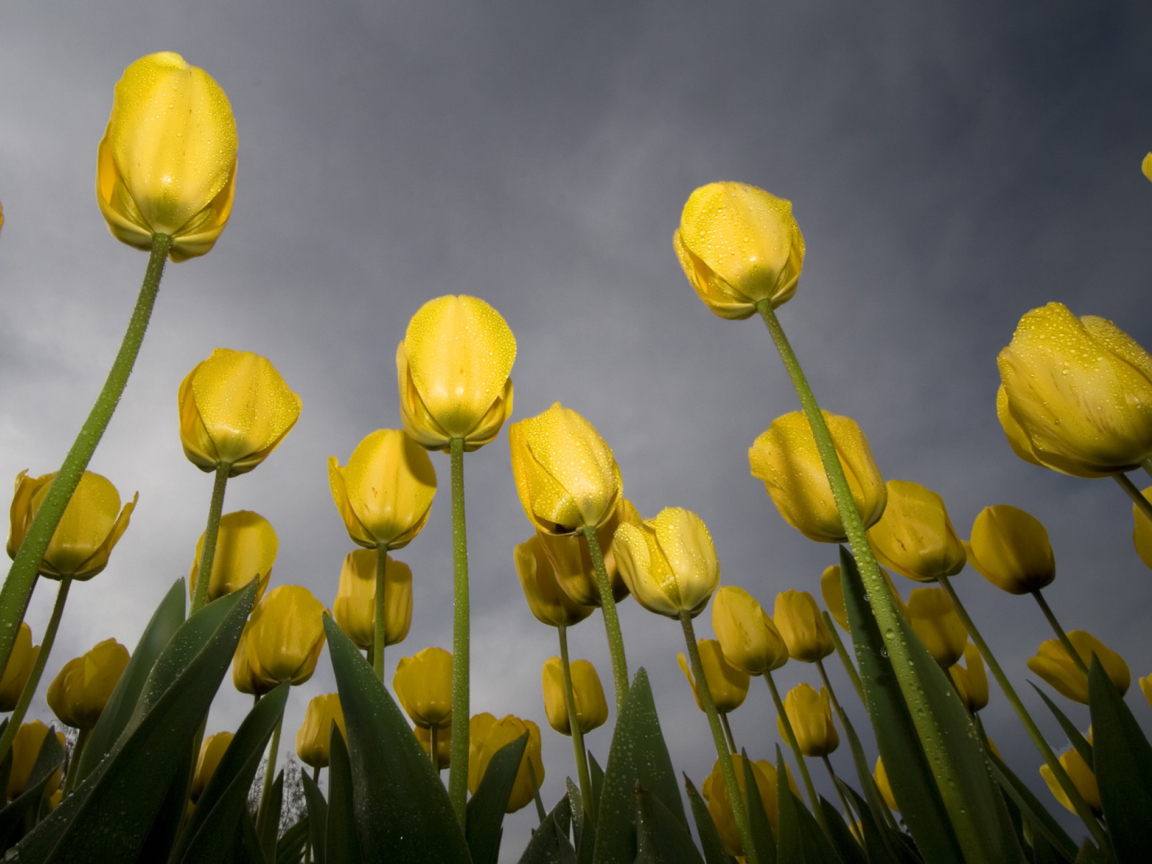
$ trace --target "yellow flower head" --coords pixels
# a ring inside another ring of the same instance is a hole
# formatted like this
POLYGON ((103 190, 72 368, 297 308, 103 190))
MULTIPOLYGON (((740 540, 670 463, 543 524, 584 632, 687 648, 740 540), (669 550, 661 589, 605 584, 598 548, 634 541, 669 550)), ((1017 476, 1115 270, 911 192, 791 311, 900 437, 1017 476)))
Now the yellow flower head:
POLYGON ((1037 519, 1021 509, 1007 505, 996 505, 982 509, 975 520, 966 550, 968 562, 990 582, 1005 591, 1019 595, 1043 588, 1055 579, 1055 562, 1047 531, 1037 519))
MULTIPOLYGON (((361 649, 372 650, 375 639, 375 608, 377 563, 380 549, 357 549, 345 556, 340 575, 338 589, 333 605, 333 616, 338 626, 361 649)), ((398 644, 406 638, 410 629, 412 612, 412 574, 409 566, 386 555, 385 568, 385 645, 398 644)))
MULTIPOLYGON (((718 640, 698 640, 698 648, 706 682, 716 708, 719 713, 726 714, 738 708, 746 698, 750 683, 750 675, 727 661, 718 640)), ((678 653, 678 663, 692 689, 698 708, 705 710, 699 695, 698 684, 683 653, 678 653)))
POLYGON ((712 625, 725 659, 734 666, 750 675, 761 675, 783 666, 789 658, 787 646, 772 620, 757 601, 745 590, 736 586, 722 586, 716 591, 712 605, 712 625))
POLYGON ((46 696, 47 703, 62 723, 74 728, 89 729, 94 727, 129 661, 129 651, 114 639, 108 639, 99 643, 85 654, 66 663, 49 686, 46 696))
POLYGON ((595 607, 574 602, 561 588, 557 580, 556 572, 544 551, 544 545, 539 535, 535 534, 525 542, 514 547, 513 554, 515 567, 524 595, 533 614, 539 621, 552 627, 571 626, 587 618, 593 611, 595 607))
POLYGON ((1152 674, 1151 674, 1143 678, 1138 679, 1139 684, 1144 695, 1151 708, 1152 706, 1152 674))
MULTIPOLYGON (((1098 785, 1094 773, 1077 750, 1073 748, 1059 756, 1059 761, 1071 780, 1074 786, 1090 809, 1098 816, 1104 813, 1098 785)), ((1045 764, 1040 767, 1040 772, 1056 800, 1068 810, 1075 813, 1076 809, 1062 787, 1049 766, 1045 764)))
POLYGON ((963 657, 968 638, 967 631, 947 593, 942 588, 917 588, 912 591, 907 602, 906 615, 910 625, 932 657, 942 668, 947 669, 963 657))
POLYGON ((228 98, 220 86, 202 69, 188 65, 180 55, 168 51, 145 56, 131 64, 115 87, 113 105, 106 131, 99 145, 96 187, 97 201, 111 233, 123 243, 147 250, 155 233, 173 236, 169 259, 176 262, 207 253, 225 227, 232 207, 235 184, 237 141, 236 125, 228 98))
MULTIPOLYGON (((1134 522, 1133 541, 1137 552, 1143 563, 1152 570, 1152 522, 1134 502, 1133 507, 1133 518, 1134 522)), ((1152 485, 1143 490, 1142 494, 1145 499, 1152 502, 1152 485)))
POLYGON ((402 658, 397 667, 393 681, 393 688, 401 705, 415 725, 427 728, 434 726, 441 728, 449 726, 452 720, 452 654, 438 647, 429 647, 408 658, 402 658))
MULTIPOLYGON (((258 584, 256 600, 260 599, 266 590, 278 551, 278 538, 270 523, 263 517, 253 511, 237 511, 221 516, 208 591, 208 601, 212 601, 241 589, 255 579, 258 584)), ((203 533, 197 542, 195 555, 189 575, 189 596, 194 598, 203 549, 204 537, 203 533)))
MULTIPOLYGON (((11 744, 11 764, 6 789, 8 800, 13 800, 24 792, 32 771, 50 728, 40 721, 36 720, 22 725, 17 731, 11 744)), ((62 769, 58 768, 47 781, 44 792, 46 796, 50 796, 59 788, 62 777, 62 769)), ((67 748, 66 740, 63 732, 55 732, 56 736, 62 748, 67 748)))
POLYGON ((298 731, 296 739, 296 752, 302 762, 314 768, 326 767, 329 763, 331 726, 334 721, 346 740, 347 735, 342 707, 337 693, 315 696, 308 703, 303 721, 298 731))
POLYGON ((877 756, 877 760, 874 769, 874 778, 878 788, 886 804, 893 810, 898 811, 900 810, 893 793, 881 758, 877 756))
POLYGON ((1142 171, 1146 178, 1152 181, 1152 152, 1149 152, 1144 158, 1142 162, 1142 171))
POLYGON ((193 802, 197 801, 207 786, 234 737, 233 732, 221 731, 210 736, 203 741, 200 749, 190 793, 190 797, 193 802))
POLYGON ((14 644, 0 680, 0 712, 12 711, 15 707, 34 666, 41 646, 33 646, 30 626, 25 622, 21 622, 14 644))
MULTIPOLYGON (((1044 641, 1035 656, 1027 660, 1027 665, 1030 670, 1067 698, 1085 705, 1089 704, 1087 680, 1058 639, 1044 641)), ((1068 638, 1086 666, 1090 668, 1093 655, 1097 658, 1119 694, 1123 697, 1131 683, 1130 669, 1124 659, 1086 631, 1075 630, 1067 633, 1068 638)))
MULTIPOLYGON (((743 855, 743 848, 738 826, 735 819, 719 759, 717 760, 710 775, 702 782, 701 791, 726 850, 730 854, 738 857, 743 855)), ((776 768, 766 760, 750 762, 751 771, 767 818, 773 830, 777 831, 779 811, 776 768)), ((731 755, 738 787, 746 809, 748 804, 743 756, 731 755)), ((799 797, 799 792, 790 771, 786 767, 788 783, 793 793, 799 797)))
POLYGON ((504 746, 516 740, 527 733, 529 737, 506 809, 507 813, 515 812, 533 800, 532 780, 529 774, 530 764, 537 784, 543 785, 545 771, 541 754, 541 740, 539 728, 535 722, 508 715, 498 720, 489 712, 472 716, 469 726, 469 747, 468 788, 471 793, 475 793, 493 756, 504 746))
MULTIPOLYGON (((843 593, 842 577, 839 565, 832 565, 824 570, 821 577, 821 589, 823 598, 830 615, 845 632, 850 632, 849 623, 843 593)), ((886 570, 880 569, 890 593, 899 611, 906 616, 906 608, 903 600, 893 584, 890 576, 886 570)))
POLYGON ((831 654, 834 649, 831 636, 826 629, 819 609, 812 595, 807 592, 788 590, 777 594, 774 610, 773 622, 788 648, 789 657, 802 662, 814 662, 831 654))
MULTIPOLYGON (((588 660, 576 660, 569 664, 577 722, 581 733, 586 733, 603 725, 608 719, 608 708, 601 682, 594 666, 588 660)), ((546 716, 551 727, 561 734, 571 736, 571 728, 564 689, 563 672, 560 658, 552 657, 545 662, 542 669, 542 686, 546 716)))
MULTIPOLYGON (((586 538, 583 534, 550 534, 538 529, 536 535, 543 553, 552 566, 558 586, 573 601, 584 606, 599 607, 601 600, 595 570, 586 538)), ((639 525, 642 520, 629 500, 622 497, 607 520, 595 530, 598 542, 612 589, 613 599, 618 603, 628 596, 629 590, 618 570, 612 545, 616 530, 621 523, 629 521, 639 525)))
POLYGON ((970 712, 976 712, 987 706, 989 699, 989 685, 982 657, 975 645, 968 643, 964 649, 964 659, 967 666, 962 666, 958 663, 950 667, 949 671, 959 696, 970 712))
POLYGON ((951 522, 940 495, 916 483, 891 479, 888 483, 888 503, 883 516, 868 532, 869 541, 879 563, 915 581, 926 582, 936 581, 939 576, 951 576, 961 571, 966 563, 965 549, 951 522))
POLYGON ((325 640, 322 617, 324 612, 322 604, 304 587, 285 585, 270 590, 255 607, 243 632, 233 660, 233 682, 241 692, 260 694, 268 693, 284 680, 296 685, 307 681, 312 675, 325 640))
MULTIPOLYGON (((807 757, 823 757, 833 752, 838 748, 839 738, 832 718, 829 691, 823 687, 818 693, 810 684, 801 683, 789 691, 784 700, 785 712, 795 734, 800 751, 807 757)), ((782 739, 786 737, 783 721, 778 716, 777 723, 782 739)))

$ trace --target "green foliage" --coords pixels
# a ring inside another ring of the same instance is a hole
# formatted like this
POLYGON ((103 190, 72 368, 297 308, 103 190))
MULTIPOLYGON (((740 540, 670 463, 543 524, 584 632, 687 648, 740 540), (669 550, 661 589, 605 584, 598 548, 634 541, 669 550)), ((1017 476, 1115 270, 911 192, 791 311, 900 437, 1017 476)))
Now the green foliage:
POLYGON ((502 833, 502 822, 528 740, 526 734, 501 748, 491 759, 477 790, 467 804, 466 837, 471 855, 472 864, 497 864, 502 833))

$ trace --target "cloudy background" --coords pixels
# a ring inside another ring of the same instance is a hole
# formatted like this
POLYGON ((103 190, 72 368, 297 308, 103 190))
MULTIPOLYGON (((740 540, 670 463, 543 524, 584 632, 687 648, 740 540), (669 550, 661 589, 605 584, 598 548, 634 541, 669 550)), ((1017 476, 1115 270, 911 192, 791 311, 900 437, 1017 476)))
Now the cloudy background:
MULTIPOLYGON (((262 512, 281 537, 273 584, 303 584, 330 606, 343 555, 352 548, 329 496, 325 463, 377 428, 400 426, 393 355, 410 317, 426 300, 449 292, 480 295, 503 313, 517 337, 516 418, 532 416, 558 400, 589 418, 615 450, 627 494, 646 516, 672 504, 696 510, 713 530, 725 583, 742 585, 769 607, 780 590, 817 588, 836 547, 810 543, 785 524, 748 468, 746 449, 774 418, 799 406, 761 323, 720 321, 700 303, 680 271, 670 242, 687 194, 706 181, 740 179, 792 200, 809 248, 800 289, 780 315, 824 407, 861 423, 885 477, 915 480, 942 494, 963 537, 982 506, 1010 502, 1038 516, 1050 530, 1060 569, 1048 599, 1068 629, 1088 628, 1127 658, 1135 677, 1152 672, 1148 627, 1152 577, 1131 548, 1131 506, 1113 482, 1070 479, 1015 458, 995 418, 996 357, 1024 312, 1052 300, 1114 321, 1144 345, 1152 345, 1152 189, 1138 167, 1152 144, 1152 9, 1146 4, 970 4, 952 11, 913 4, 768 4, 336 2, 64 3, 45 0, 0 11, 0 195, 6 220, 0 240, 0 478, 55 470, 100 387, 134 302, 146 257, 109 237, 93 198, 95 156, 121 70, 141 54, 172 49, 208 71, 230 95, 240 136, 237 195, 231 223, 210 255, 168 268, 150 329, 127 392, 90 467, 141 501, 107 571, 73 591, 41 691, 64 662, 111 635, 130 647, 171 581, 187 574, 212 484, 181 455, 175 396, 181 378, 217 345, 267 355, 304 402, 299 425, 262 467, 229 483, 225 508, 262 512)), ((554 633, 530 617, 513 571, 511 547, 531 534, 515 494, 505 435, 466 459, 473 608, 473 710, 530 717, 543 726, 549 807, 574 769, 569 743, 545 725, 539 666, 557 650, 554 633)), ((631 670, 647 667, 675 765, 700 784, 715 759, 706 723, 676 665, 680 628, 627 602, 620 607, 631 670)), ((399 657, 451 641, 449 460, 435 453, 442 489, 424 533, 397 556, 413 566, 415 606, 410 638, 388 651, 388 682, 399 657)), ((1024 662, 1051 633, 1032 602, 1002 594, 969 568, 955 583, 1057 749, 1067 745, 1029 686, 1024 662)), ((1047 800, 1034 751, 996 688, 984 720, 1011 766, 1047 800)), ((737 742, 758 758, 770 757, 777 739, 767 688, 755 682, 745 706, 731 716, 737 742)), ((611 672, 599 617, 573 630, 573 656, 593 659, 610 691, 611 672)), ((326 654, 311 681, 296 690, 284 726, 289 750, 308 697, 335 689, 326 654)), ((224 681, 207 730, 234 729, 250 703, 224 681)), ((536 819, 530 807, 506 823, 504 858, 514 861, 536 819)), ((47 621, 55 585, 40 585, 27 616, 38 639, 47 621)), ((778 673, 781 685, 816 680, 813 668, 791 663, 778 673)), ((609 727, 587 736, 601 763, 609 751, 609 727)), ((1148 729, 1152 716, 1135 686, 1127 699, 1148 729)), ((856 702, 833 657, 831 671, 846 704, 856 702)), ((855 782, 844 751, 832 759, 855 782)), ((30 713, 50 719, 40 695, 30 713)), ((1065 706, 1084 728, 1087 710, 1065 706)))

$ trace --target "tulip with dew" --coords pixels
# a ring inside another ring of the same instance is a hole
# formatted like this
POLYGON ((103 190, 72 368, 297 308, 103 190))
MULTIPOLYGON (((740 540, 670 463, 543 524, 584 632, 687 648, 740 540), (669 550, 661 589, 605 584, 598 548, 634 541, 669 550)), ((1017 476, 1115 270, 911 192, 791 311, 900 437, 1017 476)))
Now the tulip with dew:
POLYGON ((472 717, 470 721, 470 747, 467 767, 468 789, 473 795, 479 787, 489 763, 495 754, 506 745, 526 735, 528 739, 506 807, 506 813, 516 812, 538 797, 538 790, 546 775, 541 754, 541 740, 539 728, 535 722, 508 715, 500 719, 489 713, 482 713, 472 717))
POLYGON ((966 564, 966 553, 963 543, 953 527, 940 495, 916 483, 891 479, 888 483, 888 503, 883 516, 868 532, 869 541, 879 563, 915 581, 930 582, 959 573, 966 564))
POLYGON ((819 610, 812 595, 802 591, 788 590, 777 594, 772 621, 787 646, 790 657, 801 662, 814 662, 830 655, 834 649, 830 636, 824 626, 819 610))
POLYGON ((968 638, 968 632, 960 618, 948 593, 939 588, 917 588, 912 591, 907 602, 908 622, 933 659, 946 671, 963 656, 968 638))

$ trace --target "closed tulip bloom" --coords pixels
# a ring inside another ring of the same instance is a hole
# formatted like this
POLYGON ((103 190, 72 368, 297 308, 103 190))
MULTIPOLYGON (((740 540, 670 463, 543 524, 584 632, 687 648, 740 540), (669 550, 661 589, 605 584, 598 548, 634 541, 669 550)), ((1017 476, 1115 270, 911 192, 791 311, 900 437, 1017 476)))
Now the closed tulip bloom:
POLYGON ((989 685, 982 657, 975 645, 968 643, 965 647, 963 656, 966 666, 962 666, 957 663, 948 669, 960 697, 970 712, 978 711, 987 706, 989 699, 989 685))
POLYGON ((251 666, 248 660, 247 647, 247 627, 245 627, 238 642, 232 665, 232 677, 234 686, 239 692, 251 695, 262 695, 272 688, 265 688, 262 683, 258 682, 255 677, 251 666))
POLYGON ((743 589, 736 586, 722 586, 716 591, 712 606, 712 625, 725 659, 735 667, 750 675, 761 675, 783 666, 789 660, 787 646, 771 619, 757 601, 743 589))
POLYGON ((328 767, 330 755, 331 725, 335 722, 342 736, 347 739, 344 716, 338 694, 334 693, 313 697, 307 705, 305 715, 296 737, 296 752, 302 762, 314 768, 328 767))
MULTIPOLYGON (((207 598, 209 602, 239 590, 255 579, 258 584, 256 600, 260 599, 266 590, 278 551, 278 538, 271 524, 263 517, 253 511, 238 511, 222 515, 219 523, 218 534, 207 598)), ((203 533, 197 541, 195 556, 189 574, 189 596, 194 598, 204 541, 203 533)))
POLYGON ((680 226, 674 236, 674 245, 683 270, 700 298, 715 315, 728 319, 744 319, 755 313, 757 301, 770 300, 773 309, 791 298, 796 290, 805 252, 804 239, 792 214, 791 202, 749 185, 735 182, 717 182, 695 189, 683 208, 680 226))
MULTIPOLYGON (((848 617, 844 601, 841 571, 839 565, 832 565, 823 572, 821 578, 821 587, 822 595, 829 613, 841 628, 846 632, 850 632, 848 617)), ((902 598, 892 582, 890 575, 885 570, 880 569, 893 599, 900 612, 906 616, 906 607, 902 598)))
MULTIPOLYGON (((436 766, 438 770, 449 768, 451 763, 451 726, 437 730, 437 753, 436 766)), ((416 726, 414 729, 415 737, 427 755, 431 756, 431 730, 416 726)))
MULTIPOLYGON (((1137 506, 1133 503, 1133 514, 1134 524, 1133 539, 1136 550, 1140 558, 1147 567, 1152 568, 1152 523, 1137 506)), ((1152 485, 1141 492, 1146 500, 1152 501, 1152 485)))
POLYGON ((210 736, 202 742, 190 791, 190 797, 193 802, 198 800, 207 786, 234 737, 233 732, 221 731, 210 736))
POLYGON ((49 686, 46 696, 47 703, 62 723, 74 728, 89 729, 94 727, 129 661, 129 651, 114 639, 108 639, 99 643, 85 654, 66 663, 49 686))
POLYGON ((406 433, 427 449, 448 450, 452 438, 462 438, 467 452, 493 441, 513 408, 513 386, 509 376, 516 354, 516 340, 502 316, 484 300, 464 295, 449 295, 426 302, 410 320, 404 340, 399 344, 396 357, 402 421, 406 433))
POLYGON ((355 448, 346 466, 341 469, 335 456, 329 457, 328 468, 331 493, 351 539, 365 548, 386 547, 397 550, 408 544, 426 524, 437 486, 436 476, 428 452, 402 431, 383 429, 367 435, 355 448))
MULTIPOLYGON (((750 683, 750 675, 728 662, 725 658, 719 642, 712 640, 698 640, 698 648, 706 681, 717 711, 722 714, 726 714, 738 708, 744 701, 747 695, 750 683)), ((683 653, 678 653, 678 663, 692 689, 698 708, 704 710, 694 678, 687 659, 683 653)))
MULTIPOLYGON (((375 549, 358 549, 346 555, 342 566, 337 593, 333 605, 333 616, 338 626, 360 649, 371 650, 375 640, 375 606, 377 561, 380 551, 375 549)), ((412 614, 412 574, 409 566, 386 555, 385 572, 385 645, 401 643, 409 633, 412 614)))
MULTIPOLYGON (((792 727, 801 751, 807 757, 823 757, 835 751, 840 743, 832 718, 829 692, 823 686, 819 693, 809 684, 801 683, 789 691, 784 700, 785 712, 792 727)), ((781 736, 786 737, 783 721, 777 716, 777 723, 781 736)))
MULTIPOLYGON (((271 692, 283 680, 296 685, 307 681, 312 675, 325 640, 322 618, 324 611, 322 604, 305 588, 298 586, 277 586, 255 606, 236 652, 244 651, 255 693, 271 692)), ((233 676, 236 681, 236 663, 234 659, 233 676)))
MULTIPOLYGON (((570 668, 577 721, 581 732, 586 733, 603 725, 608 719, 608 709, 600 679, 593 665, 587 660, 575 660, 570 664, 570 668)), ((571 731, 564 689, 563 672, 560 657, 551 657, 544 663, 542 671, 542 686, 546 716, 551 727, 561 734, 571 736, 571 731)))
POLYGON ((922 582, 936 581, 939 576, 951 576, 961 571, 966 563, 965 549, 951 522, 940 495, 916 483, 891 479, 888 483, 888 504, 883 516, 868 532, 869 541, 879 563, 911 579, 922 582))
POLYGON ((482 713, 472 717, 469 726, 469 747, 468 788, 470 793, 475 794, 493 756, 503 747, 528 733, 529 738, 513 786, 506 810, 507 814, 521 809, 533 800, 533 789, 528 767, 530 763, 538 786, 543 784, 545 772, 541 754, 541 740, 539 728, 536 723, 510 715, 498 720, 492 714, 482 713))
MULTIPOLYGON (((22 724, 17 731, 11 744, 11 764, 6 789, 8 800, 13 800, 23 793, 43 744, 49 732, 49 727, 37 720, 22 724)), ((49 778, 45 787, 45 794, 50 796, 59 788, 62 777, 62 770, 58 768, 49 778)), ((55 732, 62 749, 67 747, 63 732, 55 732)))
POLYGON ((226 225, 232 206, 235 186, 237 134, 230 103, 222 88, 204 70, 187 64, 179 54, 164 52, 141 57, 127 68, 115 88, 111 116, 98 149, 96 198, 111 233, 120 241, 137 248, 149 249, 153 234, 168 234, 174 239, 168 256, 174 263, 209 252, 226 225))
POLYGON ((895 811, 899 811, 900 809, 892 792, 886 772, 881 758, 877 756, 877 760, 874 769, 874 778, 882 797, 889 808, 895 811))
POLYGON ((215 471, 220 464, 230 465, 228 476, 233 477, 253 470, 282 442, 298 420, 302 402, 267 359, 250 352, 216 348, 208 358, 195 366, 183 380, 178 391, 181 441, 186 457, 204 472, 215 471))
POLYGON ((788 590, 777 594, 772 621, 787 646, 790 658, 804 662, 814 662, 831 654, 834 649, 832 640, 824 625, 820 611, 812 595, 807 592, 788 590))
POLYGON ((1152 673, 1151 675, 1138 679, 1139 684, 1144 695, 1151 708, 1152 706, 1152 673))
POLYGON ((624 522, 617 529, 612 546, 617 566, 630 592, 645 609, 677 619, 683 611, 693 618, 704 609, 719 583, 719 566, 711 536, 705 524, 696 514, 681 508, 665 508, 653 519, 640 523, 624 522))
MULTIPOLYGON (((776 419, 754 442, 749 451, 749 459, 752 475, 764 481, 766 489, 785 521, 810 539, 820 542, 843 543, 847 538, 809 422, 803 412, 793 412, 776 419)), ((884 512, 887 500, 887 489, 875 463, 867 440, 855 421, 849 418, 823 412, 840 462, 848 482, 856 508, 866 528, 876 523, 884 512)))
MULTIPOLYGON (((1099 816, 1104 812, 1095 774, 1077 750, 1073 748, 1059 756, 1059 761, 1082 798, 1095 815, 1099 816)), ((1058 802, 1074 814, 1076 809, 1047 764, 1040 766, 1040 771, 1052 794, 1058 802)))
POLYGON ((21 622, 12 650, 0 681, 0 712, 10 712, 16 705, 27 681, 39 652, 41 646, 33 646, 31 632, 27 623, 21 622))
MULTIPOLYGON (((139 494, 121 508, 120 495, 114 486, 103 476, 85 470, 56 528, 39 566, 39 574, 56 580, 66 577, 82 581, 89 579, 101 572, 107 565, 111 552, 127 528, 139 494)), ((15 491, 10 511, 10 532, 6 549, 11 558, 15 557, 56 476, 55 472, 32 479, 24 470, 16 476, 15 491)))
POLYGON ((1009 345, 1001 351, 997 359, 1004 395, 997 398, 998 415, 1014 451, 1025 460, 1077 477, 1097 477, 1132 470, 1152 454, 1152 358, 1142 347, 1110 321, 1096 316, 1075 317, 1063 304, 1051 303, 1023 315, 1009 345))
POLYGON ((534 616, 543 623, 552 627, 571 626, 587 618, 595 608, 575 602, 563 591, 557 581, 556 573, 544 550, 540 536, 535 534, 525 542, 514 547, 513 554, 515 568, 525 597, 534 616))
MULTIPOLYGON (((710 775, 702 782, 701 791, 726 850, 730 854, 738 857, 744 854, 740 833, 731 807, 731 803, 719 760, 717 760, 710 775)), ((766 760, 750 762, 751 771, 767 818, 773 830, 777 831, 779 812, 776 768, 766 760)), ((738 786, 746 808, 748 804, 743 756, 731 755, 738 786)), ((788 781, 793 793, 799 797, 799 792, 788 769, 788 781)))
POLYGON ((995 505, 983 509, 975 520, 966 550, 968 562, 990 582, 1005 591, 1019 595, 1043 588, 1055 579, 1055 562, 1047 531, 1037 519, 1021 509, 1008 505, 995 505))
POLYGON ((429 647, 419 652, 414 656, 401 659, 394 675, 393 688, 401 705, 416 726, 428 728, 432 727, 443 728, 449 726, 452 720, 452 654, 438 647, 429 647))
MULTIPOLYGON (((1028 668, 1065 697, 1085 705, 1089 704, 1087 680, 1058 639, 1042 642, 1036 655, 1027 661, 1028 668)), ((1099 661, 1121 697, 1127 692, 1131 682, 1130 670, 1123 658, 1086 631, 1075 630, 1067 633, 1068 638, 1086 666, 1090 668, 1093 654, 1099 661)))
MULTIPOLYGON (((595 570, 584 534, 551 534, 536 530, 543 552, 551 563, 559 586, 573 601, 582 605, 598 607, 601 603, 595 570)), ((628 588, 619 572, 611 545, 620 522, 629 521, 639 525, 642 521, 631 502, 621 497, 609 519, 595 530, 612 589, 613 599, 618 603, 629 595, 628 588)))
POLYGON ((1149 152, 1144 158, 1142 162, 1142 171, 1145 177, 1151 181, 1152 181, 1152 152, 1149 152))
POLYGON ((912 591, 907 602, 906 616, 911 627, 935 661, 946 670, 963 657, 968 640, 968 632, 956 611, 952 601, 943 588, 917 588, 912 591))

